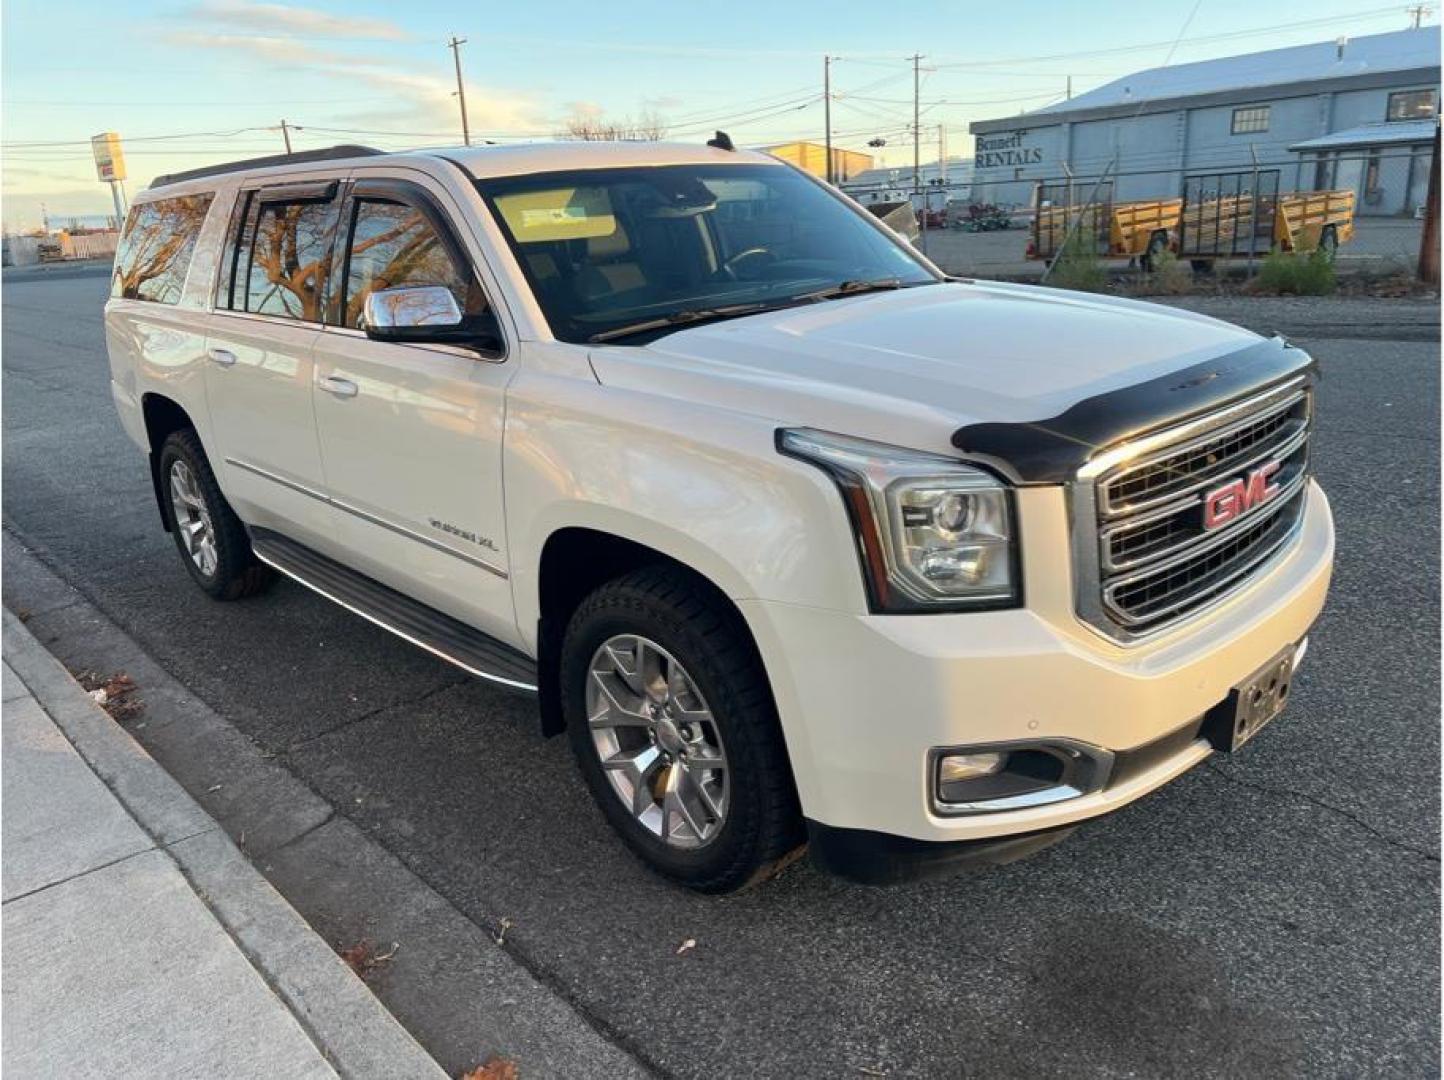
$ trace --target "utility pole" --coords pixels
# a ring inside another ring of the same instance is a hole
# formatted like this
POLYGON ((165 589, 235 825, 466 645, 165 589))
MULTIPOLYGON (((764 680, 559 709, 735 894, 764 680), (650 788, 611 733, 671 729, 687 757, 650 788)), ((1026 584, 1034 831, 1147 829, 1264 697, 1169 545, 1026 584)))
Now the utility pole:
POLYGON ((941 186, 946 186, 947 178, 947 160, 945 126, 942 122, 938 126, 938 143, 939 177, 941 186))
MULTIPOLYGON (((921 53, 912 56, 914 73, 914 106, 913 129, 914 142, 913 201, 914 209, 921 189, 920 175, 920 147, 921 143, 920 114, 920 67, 921 53)), ((921 233, 922 249, 926 255, 927 245, 926 214, 923 214, 921 233)))
POLYGON ((1440 278, 1440 132, 1436 125, 1434 138, 1424 222, 1418 265, 1418 275, 1423 281, 1438 286, 1440 278))
POLYGON ((1072 79, 1071 74, 1066 77, 1066 99, 1071 100, 1072 92, 1072 79))
POLYGON ((830 56, 824 55, 824 95, 826 165, 825 174, 828 184, 834 183, 834 174, 832 144, 832 135, 830 111, 831 98, 830 87, 830 56))
POLYGON ((467 39, 459 39, 454 34, 447 45, 453 52, 457 86, 456 94, 459 102, 464 144, 470 146, 470 140, 463 80, 459 52, 460 45, 464 44, 467 39))
POLYGON ((1420 30, 1423 18, 1432 13, 1432 9, 1426 5, 1420 4, 1407 9, 1412 19, 1412 28, 1420 30))
POLYGON ((290 130, 286 120, 282 119, 280 123, 280 128, 282 132, 285 146, 285 151, 287 155, 292 154, 292 146, 290 138, 290 130))

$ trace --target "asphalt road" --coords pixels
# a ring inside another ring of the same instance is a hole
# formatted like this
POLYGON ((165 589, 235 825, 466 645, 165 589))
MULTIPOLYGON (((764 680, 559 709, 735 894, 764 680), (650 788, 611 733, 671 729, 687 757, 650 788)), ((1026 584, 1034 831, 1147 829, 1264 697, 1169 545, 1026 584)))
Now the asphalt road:
MULTIPOLYGON (((846 885, 799 864, 771 883, 731 899, 693 897, 652 878, 612 839, 576 776, 563 740, 540 741, 526 703, 497 693, 288 582, 256 601, 218 606, 193 589, 157 519, 142 458, 123 437, 109 401, 100 312, 104 278, 6 279, 3 300, 3 509, 5 525, 133 636, 177 678, 380 841, 479 925, 510 919, 507 947, 607 1032, 660 1072, 680 1076, 1425 1076, 1439 1073, 1439 532, 1439 348, 1436 341, 1302 340, 1324 363, 1315 461, 1341 528, 1336 584, 1286 714, 1236 759, 1215 761, 1032 860, 945 881, 879 891, 846 885)), ((1382 305, 1370 333, 1389 321, 1382 305)))

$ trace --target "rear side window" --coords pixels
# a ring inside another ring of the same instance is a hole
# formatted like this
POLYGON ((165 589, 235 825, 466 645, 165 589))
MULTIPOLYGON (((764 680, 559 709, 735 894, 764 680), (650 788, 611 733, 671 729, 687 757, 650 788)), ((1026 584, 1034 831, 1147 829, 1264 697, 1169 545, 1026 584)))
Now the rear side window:
POLYGON ((179 302, 198 236, 213 198, 212 194, 200 194, 148 202, 133 209, 117 252, 113 274, 111 296, 120 298, 143 300, 172 305, 179 302))
POLYGON ((348 254, 343 326, 359 328, 366 298, 374 290, 413 285, 441 285, 451 290, 464 314, 478 314, 486 308, 485 297, 471 275, 457 265, 448 248, 421 211, 398 202, 375 199, 359 199, 354 203, 355 211, 348 254))
POLYGON ((337 209, 333 199, 304 198, 290 201, 252 193, 242 220, 234 253, 233 275, 228 297, 223 295, 219 306, 235 310, 312 322, 322 322, 337 209))

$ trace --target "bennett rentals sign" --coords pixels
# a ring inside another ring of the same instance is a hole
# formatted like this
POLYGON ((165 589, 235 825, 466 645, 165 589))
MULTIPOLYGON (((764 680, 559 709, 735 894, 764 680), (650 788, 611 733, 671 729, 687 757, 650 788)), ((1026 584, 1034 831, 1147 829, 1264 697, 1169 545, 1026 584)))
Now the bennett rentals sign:
POLYGON ((1023 142, 1025 132, 1017 131, 1006 135, 978 135, 975 142, 975 168, 985 168, 1019 166, 1039 163, 1044 159, 1041 147, 1024 147, 1023 142))
POLYGON ((122 181, 126 179, 125 164, 119 135, 113 132, 108 132, 92 137, 92 147, 99 180, 107 182, 122 181))

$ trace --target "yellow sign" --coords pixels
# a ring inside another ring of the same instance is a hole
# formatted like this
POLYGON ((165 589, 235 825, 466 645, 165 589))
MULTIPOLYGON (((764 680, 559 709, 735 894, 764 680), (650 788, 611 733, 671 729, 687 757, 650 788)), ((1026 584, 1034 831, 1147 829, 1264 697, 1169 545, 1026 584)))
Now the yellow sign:
POLYGON ((119 135, 113 132, 108 132, 92 137, 92 146, 99 181, 120 181, 126 179, 125 164, 119 135))

